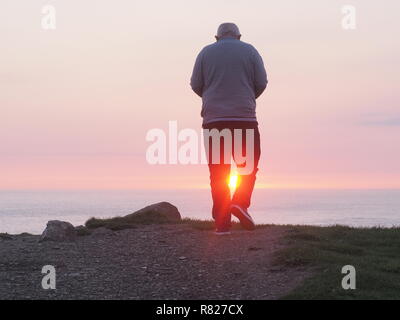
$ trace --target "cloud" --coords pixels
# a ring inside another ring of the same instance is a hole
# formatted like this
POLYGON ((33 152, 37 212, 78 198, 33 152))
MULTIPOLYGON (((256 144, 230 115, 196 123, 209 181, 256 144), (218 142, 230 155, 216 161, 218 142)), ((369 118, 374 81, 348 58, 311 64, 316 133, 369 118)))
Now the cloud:
POLYGON ((363 119, 358 123, 365 126, 378 126, 391 127, 395 127, 400 126, 400 115, 394 114, 389 115, 387 114, 367 114, 362 116, 363 119))

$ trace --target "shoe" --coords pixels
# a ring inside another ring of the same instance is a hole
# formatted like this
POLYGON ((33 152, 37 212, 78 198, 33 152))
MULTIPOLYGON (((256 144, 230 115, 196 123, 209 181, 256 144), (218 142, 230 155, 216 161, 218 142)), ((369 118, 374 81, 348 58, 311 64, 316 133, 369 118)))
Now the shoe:
POLYGON ((220 236, 222 236, 231 235, 231 231, 229 230, 222 230, 216 229, 215 231, 215 235, 220 236))
POLYGON ((247 230, 251 231, 255 230, 255 224, 253 220, 247 211, 247 210, 244 209, 237 205, 232 205, 231 208, 231 214, 238 218, 243 228, 247 230))

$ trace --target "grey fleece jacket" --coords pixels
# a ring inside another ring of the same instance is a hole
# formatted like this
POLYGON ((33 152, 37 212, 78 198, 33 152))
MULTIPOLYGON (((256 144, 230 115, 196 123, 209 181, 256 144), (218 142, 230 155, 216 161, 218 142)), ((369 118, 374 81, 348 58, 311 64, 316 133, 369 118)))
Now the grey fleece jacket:
POLYGON ((242 41, 232 38, 224 38, 202 49, 197 58, 194 67, 191 79, 191 86, 194 92, 200 96, 203 100, 201 115, 203 118, 203 125, 218 121, 257 121, 256 116, 256 100, 264 91, 268 83, 267 76, 261 56, 253 46, 242 41))

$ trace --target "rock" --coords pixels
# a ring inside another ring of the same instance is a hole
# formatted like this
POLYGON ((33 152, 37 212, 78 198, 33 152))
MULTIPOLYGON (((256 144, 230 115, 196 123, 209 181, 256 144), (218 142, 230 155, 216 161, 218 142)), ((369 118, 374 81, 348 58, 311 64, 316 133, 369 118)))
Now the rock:
POLYGON ((91 234, 93 236, 109 235, 113 233, 113 231, 104 227, 99 227, 101 228, 97 228, 92 231, 91 234))
POLYGON ((155 223, 159 222, 160 223, 176 223, 181 221, 181 216, 177 208, 171 204, 167 202, 161 202, 159 203, 153 204, 139 210, 129 215, 125 216, 127 218, 131 217, 136 219, 155 223))
POLYGON ((77 236, 77 232, 73 225, 71 223, 62 221, 54 220, 52 220, 47 223, 47 227, 46 228, 42 234, 40 240, 39 239, 40 242, 45 241, 69 241, 74 240, 77 236))

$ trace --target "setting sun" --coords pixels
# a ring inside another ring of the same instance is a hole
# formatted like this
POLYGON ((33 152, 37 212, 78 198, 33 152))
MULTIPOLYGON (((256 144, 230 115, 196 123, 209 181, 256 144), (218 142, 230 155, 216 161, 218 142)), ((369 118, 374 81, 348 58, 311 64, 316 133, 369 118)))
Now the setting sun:
POLYGON ((229 180, 228 182, 229 188, 233 189, 232 190, 236 189, 239 184, 239 178, 237 174, 238 173, 233 173, 229 176, 229 180))

